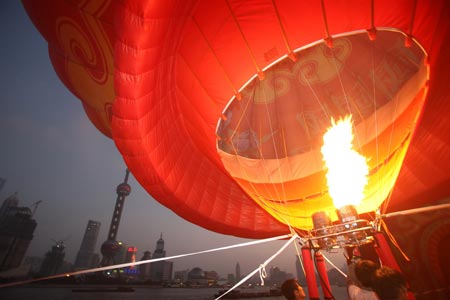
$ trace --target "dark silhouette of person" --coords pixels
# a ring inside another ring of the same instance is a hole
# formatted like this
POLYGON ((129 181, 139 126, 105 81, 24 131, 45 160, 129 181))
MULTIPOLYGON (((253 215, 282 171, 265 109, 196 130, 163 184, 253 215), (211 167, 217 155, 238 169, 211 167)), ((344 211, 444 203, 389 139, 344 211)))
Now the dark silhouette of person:
POLYGON ((349 273, 347 279, 347 289, 349 300, 379 300, 376 294, 373 290, 373 279, 376 272, 378 268, 377 264, 370 260, 359 260, 354 262, 349 265, 349 273))
POLYGON ((373 289, 378 296, 380 300, 408 300, 408 295, 407 282, 405 278, 402 273, 395 269, 388 267, 384 266, 376 270, 373 282, 373 289))
POLYGON ((305 299, 306 295, 303 289, 295 279, 288 279, 283 283, 281 287, 281 291, 284 296, 287 300, 298 300, 305 299))

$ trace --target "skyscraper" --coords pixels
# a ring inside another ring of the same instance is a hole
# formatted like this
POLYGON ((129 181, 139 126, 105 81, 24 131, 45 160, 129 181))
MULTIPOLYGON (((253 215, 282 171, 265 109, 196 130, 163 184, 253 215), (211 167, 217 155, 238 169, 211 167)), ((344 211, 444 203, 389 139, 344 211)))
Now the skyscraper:
MULTIPOLYGON (((145 279, 144 280, 152 278, 151 277, 151 269, 150 265, 152 264, 146 263, 148 264, 143 264, 139 266, 140 271, 140 275, 141 279, 145 279)), ((142 258, 141 257, 141 261, 144 260, 150 260, 151 258, 151 252, 149 251, 145 251, 142 258)))
POLYGON ((169 261, 163 261, 164 265, 163 268, 162 281, 165 282, 170 281, 172 280, 173 266, 173 262, 169 261))
POLYGON ((18 193, 16 191, 14 194, 6 198, 3 202, 0 208, 0 220, 4 215, 5 217, 6 212, 11 208, 17 207, 19 203, 18 193))
MULTIPOLYGON (((151 273, 151 280, 156 282, 160 282, 170 280, 172 276, 173 263, 166 261, 159 261, 151 263, 150 269, 151 273)), ((151 259, 162 258, 166 256, 166 252, 164 249, 164 241, 162 237, 162 232, 157 242, 155 250, 151 259)))
POLYGON ((97 221, 89 220, 86 228, 82 242, 75 261, 75 269, 78 270, 83 269, 87 269, 93 267, 94 259, 94 251, 96 244, 100 228, 101 223, 97 221))
POLYGON ((34 231, 37 225, 36 221, 32 217, 32 211, 27 207, 19 207, 18 205, 19 201, 16 193, 6 199, 5 199, 0 209, 0 271, 6 270, 17 267, 20 265, 29 246, 33 237, 34 231))
POLYGON ((241 278, 241 272, 239 263, 236 264, 235 275, 235 280, 238 282, 241 278))
POLYGON ((40 276, 48 276, 56 274, 61 273, 64 261, 65 253, 65 247, 62 241, 57 241, 50 251, 47 252, 44 259, 39 272, 40 276))

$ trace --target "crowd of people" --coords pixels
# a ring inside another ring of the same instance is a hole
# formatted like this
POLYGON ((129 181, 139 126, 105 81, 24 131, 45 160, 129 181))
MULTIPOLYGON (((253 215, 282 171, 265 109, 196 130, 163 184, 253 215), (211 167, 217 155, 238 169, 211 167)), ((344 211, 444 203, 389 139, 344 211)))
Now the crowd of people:
MULTIPOLYGON (((380 267, 371 260, 359 260, 349 264, 349 273, 347 279, 348 300, 408 300, 407 283, 405 278, 398 270, 385 266, 380 267)), ((287 300, 298 300, 305 299, 306 295, 303 289, 294 278, 285 281, 281 287, 282 293, 287 300)))
POLYGON ((407 283, 402 273, 395 269, 386 266, 378 267, 372 260, 359 260, 349 265, 349 271, 347 283, 349 300, 408 300, 408 294, 407 283))

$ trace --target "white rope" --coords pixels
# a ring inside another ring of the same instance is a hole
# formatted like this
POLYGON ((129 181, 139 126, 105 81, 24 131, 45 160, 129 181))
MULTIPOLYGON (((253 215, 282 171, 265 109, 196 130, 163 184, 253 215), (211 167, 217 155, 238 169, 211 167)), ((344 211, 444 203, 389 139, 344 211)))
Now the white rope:
POLYGON ((286 234, 288 235, 279 236, 271 238, 242 243, 229 246, 222 247, 196 252, 185 254, 178 255, 167 257, 144 260, 136 262, 126 263, 108 266, 90 269, 83 270, 67 273, 60 274, 39 278, 21 281, 3 284, 0 284, 0 288, 20 285, 28 283, 46 280, 58 278, 67 277, 89 273, 111 270, 134 266, 161 261, 196 255, 199 254, 214 252, 218 251, 247 246, 259 244, 273 241, 288 238, 292 236, 292 234, 286 234))
POLYGON ((259 270, 260 275, 261 285, 264 286, 264 280, 267 276, 267 273, 264 265, 260 265, 259 270))
MULTIPOLYGON (((300 256, 300 252, 296 243, 294 243, 295 251, 296 251, 297 259, 299 262, 303 273, 306 277, 306 272, 303 264, 303 260, 301 254, 300 256)), ((303 246, 304 242, 302 238, 301 241, 301 242, 303 246)), ((296 269, 297 271, 297 267, 296 265, 296 269)))
POLYGON ((441 204, 430 206, 416 208, 394 212, 383 214, 380 215, 380 218, 387 218, 399 216, 403 216, 417 213, 426 212, 434 210, 438 210, 450 208, 450 203, 444 203, 442 204, 441 204))
MULTIPOLYGON (((279 250, 256 269, 250 273, 248 275, 226 291, 214 300, 217 300, 221 298, 232 291, 233 290, 238 287, 249 279, 255 274, 260 271, 260 276, 262 276, 262 274, 266 274, 265 268, 267 265, 269 263, 285 249, 289 245, 295 240, 300 237, 296 234, 289 239, 289 241, 284 244, 279 250)), ((264 285, 264 283, 262 280, 262 285, 264 285)))
POLYGON ((330 260, 322 253, 322 255, 327 262, 333 267, 342 275, 346 278, 348 277, 348 275, 340 269, 330 260))

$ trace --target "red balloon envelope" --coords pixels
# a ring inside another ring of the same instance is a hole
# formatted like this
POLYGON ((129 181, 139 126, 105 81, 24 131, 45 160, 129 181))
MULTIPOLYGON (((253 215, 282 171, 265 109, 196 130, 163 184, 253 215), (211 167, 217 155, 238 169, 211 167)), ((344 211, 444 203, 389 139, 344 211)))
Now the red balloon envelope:
MULTIPOLYGON (((379 209, 392 211, 434 204, 450 194, 450 100, 448 82, 450 75, 450 3, 443 0, 350 0, 346 1, 246 0, 153 1, 141 0, 115 1, 100 0, 94 1, 22 0, 27 12, 49 44, 49 52, 56 71, 63 82, 81 100, 88 117, 100 131, 113 138, 128 167, 143 187, 158 201, 189 221, 213 231, 247 238, 262 238, 289 232, 289 225, 303 230, 311 227, 310 214, 319 210, 334 212, 325 177, 325 167, 320 155, 321 139, 331 120, 351 113, 354 123, 356 147, 368 159, 369 175, 365 196, 358 208, 361 213, 379 209)), ((425 232, 435 232, 433 240, 444 240, 450 233, 449 226, 434 227, 410 234, 426 236, 425 232)), ((425 253, 432 253, 441 246, 436 245, 425 253)))
MULTIPOLYGON (((332 209, 325 184, 324 169, 317 155, 321 135, 329 124, 329 117, 351 112, 356 119, 357 134, 362 141, 360 147, 369 156, 371 177, 363 211, 373 210, 390 195, 414 129, 428 85, 427 59, 412 38, 418 42, 430 56, 432 74, 447 32, 444 3, 405 2, 376 1, 373 8, 370 1, 326 1, 322 10, 321 1, 201 1, 178 5, 166 2, 160 6, 139 1, 132 1, 121 4, 116 21, 123 23, 116 32, 116 101, 114 105, 113 130, 114 138, 128 165, 138 179, 156 199, 190 221, 215 231, 246 237, 261 237, 286 232, 287 228, 273 219, 302 228, 309 228, 311 211, 332 209), (271 85, 277 69, 284 64, 301 70, 295 89, 298 94, 295 111, 281 95, 270 109, 278 112, 278 120, 295 123, 299 126, 284 124, 274 129, 268 115, 262 116, 265 108, 270 92, 264 87, 258 93, 253 85, 272 86, 272 92, 283 88, 281 81, 271 85), (289 160, 288 167, 295 163, 297 171, 287 177, 284 168, 278 178, 267 176, 281 170, 280 165, 289 160), (263 153, 258 157, 232 150, 252 141, 259 145, 246 150, 263 153), (349 33, 358 30, 371 29, 374 25, 377 29, 375 41, 371 42, 368 35, 349 33), (310 44, 339 34, 346 35, 332 37, 333 47, 328 49, 324 42, 308 49, 310 44), (253 119, 253 128, 243 124, 254 116, 259 108, 261 114, 253 119), (261 147, 266 135, 268 144, 277 144, 273 149, 261 147), (382 28, 394 28, 402 33, 386 32, 382 28), (291 64, 288 57, 297 54, 297 62, 291 64), (239 127, 239 112, 244 118, 239 127), (293 112, 289 121, 286 112, 293 112), (235 128, 226 126, 234 121, 235 128), (293 142, 288 146, 283 143, 288 140, 293 142), (271 163, 268 171, 263 165, 271 163), (229 138, 240 139, 231 143, 229 138)), ((448 180, 445 169, 440 170, 441 178, 427 176, 404 195, 393 196, 390 202, 403 207, 411 196, 448 180)), ((438 169, 450 162, 446 160, 433 165, 438 169)))
POLYGON ((310 215, 317 210, 334 211, 326 186, 325 167, 319 153, 322 135, 330 124, 330 118, 352 113, 359 151, 369 159, 370 176, 365 198, 358 208, 359 212, 373 211, 390 200, 389 210, 423 205, 417 198, 426 191, 428 203, 446 195, 450 163, 447 114, 449 110, 445 82, 448 63, 444 55, 448 42, 448 5, 443 1, 334 1, 190 1, 182 4, 175 1, 88 1, 81 3, 69 1, 40 1, 24 0, 24 7, 48 42, 52 61, 60 78, 82 101, 87 114, 96 127, 105 134, 113 137, 129 168, 145 189, 157 200, 187 220, 214 231, 245 237, 260 238, 287 232, 286 224, 303 229, 311 228, 310 215), (424 110, 424 116, 415 133, 416 123, 424 110))

